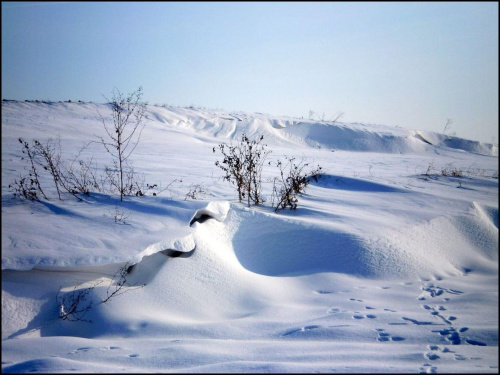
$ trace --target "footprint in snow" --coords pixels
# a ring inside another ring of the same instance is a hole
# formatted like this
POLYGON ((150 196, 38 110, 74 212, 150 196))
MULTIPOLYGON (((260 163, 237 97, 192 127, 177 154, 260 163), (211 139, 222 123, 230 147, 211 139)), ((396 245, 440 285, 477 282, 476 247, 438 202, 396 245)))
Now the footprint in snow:
MULTIPOLYGON (((445 292, 450 294, 459 295, 464 293, 465 292, 459 290, 442 288, 438 286, 435 286, 432 284, 428 285, 424 285, 420 287, 423 292, 418 298, 420 300, 425 300, 426 296, 432 298, 443 295, 445 292)), ((448 300, 450 299, 445 299, 448 300)))
POLYGON ((332 308, 334 307, 330 308, 326 311, 329 315, 330 314, 340 313, 340 309, 338 308, 332 308))
POLYGON ((375 319, 376 317, 375 315, 371 314, 363 315, 356 312, 356 314, 352 316, 354 320, 355 319, 362 319, 366 318, 371 319, 375 319))
POLYGON ((436 373, 438 367, 432 366, 429 364, 424 364, 423 366, 419 368, 419 372, 420 374, 431 373, 436 373))
POLYGON ((428 305, 422 305, 423 308, 431 312, 430 313, 430 314, 441 319, 446 323, 451 325, 452 323, 451 322, 457 319, 455 316, 450 316, 446 318, 438 312, 442 311, 446 311, 446 308, 442 306, 432 307, 428 305))
POLYGON ((376 330, 378 333, 377 341, 381 342, 396 341, 396 342, 405 340, 405 338, 400 336, 393 336, 386 332, 385 331, 383 328, 377 328, 376 330))
POLYGON ((452 351, 447 347, 441 348, 437 345, 428 345, 429 350, 435 351, 439 351, 439 350, 443 353, 455 353, 452 351))
POLYGON ((440 358, 441 357, 437 354, 433 352, 426 352, 425 354, 424 352, 424 357, 431 360, 436 360, 440 358))

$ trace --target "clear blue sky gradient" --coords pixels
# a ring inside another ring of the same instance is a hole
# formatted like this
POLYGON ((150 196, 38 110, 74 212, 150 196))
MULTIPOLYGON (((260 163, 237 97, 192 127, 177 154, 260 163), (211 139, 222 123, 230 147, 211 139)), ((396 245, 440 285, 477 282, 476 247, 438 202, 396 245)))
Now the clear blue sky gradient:
POLYGON ((151 104, 188 105, 309 118, 309 110, 329 120, 338 112, 345 113, 340 121, 395 125, 410 129, 443 132, 447 119, 453 119, 449 132, 465 138, 489 142, 498 142, 499 31, 497 2, 415 2, 409 3, 343 2, 239 2, 229 3, 181 2, 96 2, 58 3, 2 2, 2 99, 77 100, 103 102, 115 87, 126 94, 143 85, 144 99, 151 104))

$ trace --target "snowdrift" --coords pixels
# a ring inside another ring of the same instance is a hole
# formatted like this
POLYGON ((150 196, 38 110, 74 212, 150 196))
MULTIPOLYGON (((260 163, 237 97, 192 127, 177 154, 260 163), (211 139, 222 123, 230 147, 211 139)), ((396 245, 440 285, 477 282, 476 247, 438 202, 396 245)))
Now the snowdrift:
MULTIPOLYGON (((41 181, 51 199, 34 202, 14 198, 7 186, 25 170, 18 138, 33 139, 60 138, 65 158, 71 157, 103 129, 99 114, 109 111, 105 104, 81 103, 41 103, 2 101, 2 366, 3 372, 166 372, 295 372, 360 372, 391 371, 498 372, 498 151, 493 146, 432 133, 365 124, 327 123, 261 114, 148 106, 148 123, 133 157, 135 169, 166 190, 159 196, 126 197, 123 202, 110 194, 94 193, 80 201, 69 195, 58 200, 49 177, 41 181), (232 186, 223 180, 214 164, 219 156, 212 151, 220 142, 235 143, 243 133, 252 138, 263 135, 274 157, 286 155, 322 165, 324 172, 299 198, 298 210, 275 213, 271 205, 272 180, 277 171, 265 170, 263 189, 267 200, 264 205, 250 208, 239 202, 232 186), (56 296, 74 293, 92 287, 92 308, 85 317, 94 323, 59 320, 56 296), (117 284, 116 271, 127 265, 125 293, 102 302, 117 284), (440 168, 453 165, 465 172, 461 177, 440 174, 440 168), (194 186, 204 187, 199 200, 187 199, 194 186), (123 213, 127 219, 117 223, 116 214, 123 213)), ((94 145, 81 152, 81 157, 92 157, 98 169, 109 163, 106 151, 94 145)))
POLYGON ((450 136, 443 134, 433 132, 419 131, 412 131, 414 137, 421 140, 427 144, 451 148, 454 149, 486 155, 498 156, 498 146, 491 144, 468 140, 454 136, 450 136))
MULTIPOLYGON (((267 144, 292 146, 297 145, 308 147, 364 152, 399 153, 422 152, 430 145, 450 148, 487 155, 498 156, 498 147, 493 145, 432 132, 425 132, 381 125, 337 122, 333 123, 262 114, 258 113, 228 112, 220 110, 199 110, 183 108, 148 106, 145 116, 151 127, 160 132, 165 131, 165 127, 187 130, 189 134, 198 138, 215 137, 225 141, 238 141, 243 133, 252 138, 264 135, 267 144)), ((17 136, 30 137, 29 129, 43 130, 45 124, 55 118, 71 128, 68 137, 75 139, 92 137, 94 128, 102 126, 99 113, 105 116, 110 111, 106 104, 80 103, 63 103, 2 101, 3 115, 16 122, 16 118, 22 118, 23 111, 35 111, 29 125, 25 123, 16 123, 17 136), (76 117, 79 125, 73 128, 76 117)))

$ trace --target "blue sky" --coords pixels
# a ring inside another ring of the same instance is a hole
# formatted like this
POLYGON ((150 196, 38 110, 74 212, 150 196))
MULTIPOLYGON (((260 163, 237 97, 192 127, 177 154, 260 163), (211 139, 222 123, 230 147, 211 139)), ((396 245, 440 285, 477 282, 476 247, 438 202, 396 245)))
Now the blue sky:
POLYGON ((345 113, 340 121, 382 124, 420 130, 443 132, 448 118, 454 120, 448 132, 474 140, 498 142, 499 29, 498 31, 498 2, 416 2, 412 3, 340 2, 236 2, 232 3, 180 2, 59 2, 2 2, 2 99, 76 100, 104 102, 103 94, 109 97, 114 86, 125 94, 143 86, 144 98, 151 104, 206 107, 309 118, 310 109, 319 118, 331 119, 338 112, 345 113))

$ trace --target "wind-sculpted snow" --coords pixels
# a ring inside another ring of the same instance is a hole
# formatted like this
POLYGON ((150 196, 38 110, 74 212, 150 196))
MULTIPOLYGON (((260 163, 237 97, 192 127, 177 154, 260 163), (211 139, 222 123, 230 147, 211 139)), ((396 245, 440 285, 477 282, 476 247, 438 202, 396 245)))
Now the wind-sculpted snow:
POLYGON ((219 372, 313 372, 369 373, 498 372, 498 161, 494 147, 442 135, 374 125, 334 123, 249 113, 148 106, 146 126, 130 160, 140 180, 143 176, 146 196, 126 196, 122 203, 116 194, 92 192, 80 201, 67 192, 59 199, 50 175, 44 173, 40 181, 49 199, 31 201, 13 197, 8 185, 28 170, 18 138, 45 140, 60 136, 63 160, 91 160, 98 174, 113 162, 100 143, 80 148, 104 133, 98 112, 108 117, 110 107, 99 103, 37 103, 2 101, 2 372, 219 372), (221 159, 216 146, 222 142, 235 144, 243 132, 251 138, 263 135, 271 153, 262 180, 263 205, 247 207, 214 164, 221 159), (273 163, 284 156, 322 167, 323 173, 298 196, 298 209, 273 212, 273 178, 279 175, 273 163), (84 318, 94 322, 59 320, 60 296, 69 298, 87 289, 92 307, 84 318), (121 284, 121 293, 102 303, 121 284), (462 176, 442 171, 461 170, 462 176))
POLYGON ((214 219, 221 222, 225 220, 228 213, 230 207, 229 202, 209 202, 207 206, 203 209, 197 210, 193 217, 190 221, 189 225, 192 226, 196 222, 203 222, 209 219, 214 219))
MULTIPOLYGON (((258 113, 230 112, 219 110, 198 110, 189 108, 159 107, 149 105, 145 114, 150 127, 161 129, 171 127, 186 131, 197 137, 215 137, 225 141, 237 141, 243 133, 252 138, 264 135, 267 144, 319 148, 325 148, 329 150, 339 150, 386 153, 423 153, 429 146, 450 148, 487 155, 498 156, 498 147, 493 145, 442 134, 370 124, 348 123, 309 120, 280 116, 274 116, 258 113)), ((103 126, 98 113, 105 117, 109 115, 109 107, 104 104, 82 103, 29 103, 13 101, 2 101, 2 114, 10 125, 17 125, 15 137, 21 136, 29 138, 30 134, 26 123, 16 123, 22 112, 33 111, 30 128, 35 126, 41 130, 48 121, 55 119, 67 128, 77 123, 72 120, 78 119, 78 127, 72 130, 71 138, 76 139, 90 138, 103 126)))
POLYGON ((492 225, 498 230, 499 226, 498 216, 498 207, 493 207, 495 206, 485 204, 481 204, 477 202, 474 202, 474 208, 478 213, 483 220, 492 225))
MULTIPOLYGON (((193 237, 191 234, 187 236, 180 238, 176 238, 176 234, 172 238, 172 233, 169 239, 163 240, 148 246, 148 247, 132 259, 130 262, 134 264, 138 263, 146 256, 150 256, 154 254, 164 252, 170 250, 177 252, 183 253, 187 253, 192 251, 195 249, 195 245, 193 237)), ((178 228, 172 228, 173 234, 180 229, 178 228)))
POLYGON ((465 139, 457 137, 433 132, 423 131, 411 131, 414 137, 419 139, 428 144, 460 150, 468 152, 472 152, 485 155, 498 156, 498 145, 489 144, 465 139))
MULTIPOLYGON (((361 277, 377 278, 384 277, 410 277, 460 273, 467 268, 486 273, 497 272, 498 251, 496 247, 498 242, 498 232, 492 229, 482 218, 480 213, 475 212, 471 215, 453 218, 439 217, 424 225, 418 225, 399 232, 396 236, 387 235, 383 238, 349 231, 343 227, 334 224, 312 227, 304 223, 290 218, 284 219, 275 215, 232 207, 225 221, 220 223, 212 223, 210 234, 212 243, 219 236, 225 240, 230 239, 229 245, 240 266, 256 274, 271 276, 300 275, 324 272, 341 273, 361 277), (412 251, 413 248, 419 248, 418 252, 412 251)), ((197 239, 201 235, 197 231, 197 239)))
POLYGON ((159 204, 146 197, 123 203, 119 211, 129 216, 124 223, 114 223, 118 202, 113 198, 98 194, 94 194, 82 203, 56 201, 26 202, 10 200, 3 206, 3 213, 22 212, 26 215, 12 215, 9 220, 2 222, 2 269, 27 270, 34 268, 67 268, 126 262, 137 263, 144 257, 160 251, 170 249, 182 252, 191 251, 194 246, 191 229, 188 224, 194 208, 192 204, 179 204, 165 199, 159 204), (51 226, 43 225, 45 215, 51 215, 51 226), (25 228, 19 233, 13 228, 25 228), (69 221, 71 226, 65 227, 69 221))

